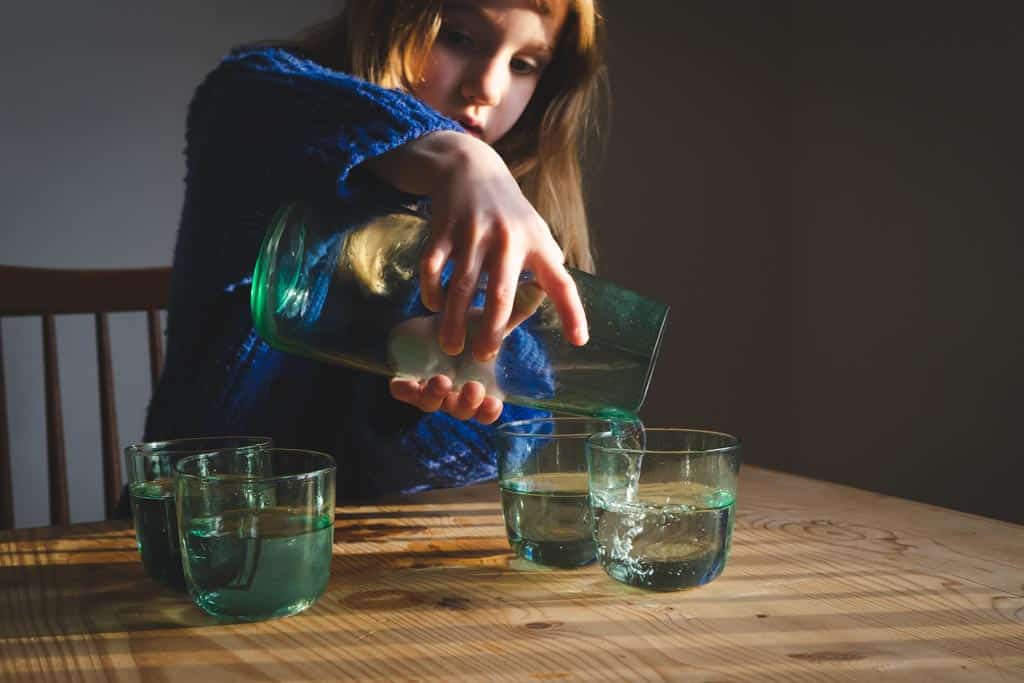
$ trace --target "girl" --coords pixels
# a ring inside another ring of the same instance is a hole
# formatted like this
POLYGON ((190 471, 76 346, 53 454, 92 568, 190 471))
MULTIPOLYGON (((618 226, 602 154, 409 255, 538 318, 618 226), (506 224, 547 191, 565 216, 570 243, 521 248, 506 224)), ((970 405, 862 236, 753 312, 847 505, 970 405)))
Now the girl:
POLYGON ((297 199, 394 206, 418 196, 430 199, 431 235, 420 266, 423 305, 441 315, 440 345, 453 356, 464 349, 466 314, 482 272, 489 274, 482 324, 471 351, 480 362, 494 358, 509 319, 519 271, 530 270, 556 306, 570 344, 587 343, 586 319, 565 263, 588 270, 593 268, 582 198, 579 152, 601 70, 601 22, 594 0, 357 0, 296 43, 234 50, 199 86, 188 114, 186 195, 176 249, 167 331, 167 361, 147 417, 146 440, 216 433, 254 433, 273 437, 277 445, 325 450, 337 457, 339 495, 353 497, 465 484, 495 476, 492 423, 537 416, 537 411, 504 405, 473 381, 456 391, 443 375, 424 382, 381 378, 280 353, 255 337, 248 308, 250 276, 268 221, 282 202, 297 199), (450 273, 447 289, 441 289, 442 272, 450 273))

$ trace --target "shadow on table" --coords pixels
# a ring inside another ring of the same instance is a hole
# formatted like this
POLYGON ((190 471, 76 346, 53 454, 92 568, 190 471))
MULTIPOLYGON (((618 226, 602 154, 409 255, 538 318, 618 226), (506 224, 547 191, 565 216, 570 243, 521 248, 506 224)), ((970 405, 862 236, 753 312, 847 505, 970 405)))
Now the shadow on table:
POLYGON ((129 631, 188 628, 213 624, 215 620, 196 608, 186 593, 174 591, 157 583, 145 576, 140 562, 123 562, 51 564, 44 568, 0 566, 0 638, 47 637, 57 635, 96 634, 129 631))
POLYGON ((409 510, 367 511, 357 510, 338 510, 335 514, 335 542, 370 540, 401 535, 421 535, 428 534, 439 526, 445 526, 463 529, 473 528, 496 527, 503 525, 499 512, 485 509, 475 509, 455 511, 421 510, 409 510))

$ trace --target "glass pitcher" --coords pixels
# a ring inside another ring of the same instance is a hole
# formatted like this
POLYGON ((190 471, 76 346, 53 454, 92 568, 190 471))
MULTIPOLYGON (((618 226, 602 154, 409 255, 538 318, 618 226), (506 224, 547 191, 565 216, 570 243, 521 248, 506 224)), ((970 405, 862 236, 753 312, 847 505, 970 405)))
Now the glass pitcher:
POLYGON ((343 212, 331 206, 296 202, 283 206, 273 218, 257 259, 251 293, 251 308, 256 332, 274 348, 383 375, 423 379, 440 374, 450 377, 456 388, 473 379, 482 383, 489 394, 513 404, 591 416, 634 416, 644 402, 669 308, 576 269, 568 270, 577 285, 591 334, 588 344, 578 348, 565 341, 556 309, 529 273, 523 273, 517 290, 510 327, 494 360, 479 363, 470 352, 475 318, 479 318, 484 302, 484 281, 467 318, 467 342, 460 356, 449 356, 440 349, 438 335, 441 315, 428 310, 421 302, 418 275, 419 258, 430 231, 424 212, 409 206, 383 212, 346 206, 343 212))

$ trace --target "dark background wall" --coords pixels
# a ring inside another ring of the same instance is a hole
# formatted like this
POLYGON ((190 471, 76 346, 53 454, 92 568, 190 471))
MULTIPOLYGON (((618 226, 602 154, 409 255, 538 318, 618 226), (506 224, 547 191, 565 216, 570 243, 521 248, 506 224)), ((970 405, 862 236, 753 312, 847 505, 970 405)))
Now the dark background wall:
POLYGON ((1021 448, 1016 429, 1024 383, 1021 246, 1023 98, 1018 84, 1024 49, 1015 33, 1023 14, 1016 3, 826 3, 798 0, 792 2, 644 3, 608 2, 614 120, 608 165, 594 201, 606 275, 674 305, 665 345, 644 413, 646 423, 702 425, 732 430, 746 440, 746 461, 1005 519, 1024 521, 1021 448))
POLYGON ((842 10, 808 0, 794 3, 792 27, 792 197, 793 417, 798 446, 790 464, 794 470, 952 507, 1024 522, 1022 451, 1017 421, 1024 406, 1024 317, 1022 311, 1022 208, 1024 95, 1019 85, 1024 52, 1018 31, 1024 17, 1020 3, 844 3, 842 10))
MULTIPOLYGON (((592 211, 603 275, 674 306, 664 348, 643 416, 649 424, 698 425, 733 431, 745 439, 747 461, 985 514, 1024 521, 1017 485, 1024 472, 1012 428, 1023 381, 1020 259, 1021 101, 1018 70, 1024 54, 1012 30, 1022 19, 1015 3, 818 3, 811 0, 684 2, 606 0, 614 107, 604 170, 594 176, 592 211)), ((126 266, 169 264, 180 203, 185 106, 196 83, 230 45, 253 39, 285 36, 333 11, 337 1, 222 0, 140 6, 126 0, 105 0, 87 7, 69 4, 55 23, 52 8, 21 2, 0 25, 5 102, 0 119, 4 164, 0 169, 0 262, 31 265, 126 266)), ((3 325, 17 488, 15 511, 19 527, 47 523, 39 325, 14 319, 3 325)), ((70 317, 59 325, 73 520, 101 518, 93 340, 89 320, 70 317)), ((114 321, 121 441, 138 439, 148 392, 143 323, 125 317, 114 321)))
POLYGON ((736 433, 747 443, 747 461, 780 467, 788 464, 793 433, 790 404, 792 392, 790 276, 792 246, 789 226, 790 184, 789 3, 648 3, 646 12, 637 12, 635 3, 608 2, 609 62, 613 113, 606 164, 593 195, 593 219, 598 236, 599 266, 606 277, 672 305, 663 346, 642 417, 650 425, 708 427, 736 433))

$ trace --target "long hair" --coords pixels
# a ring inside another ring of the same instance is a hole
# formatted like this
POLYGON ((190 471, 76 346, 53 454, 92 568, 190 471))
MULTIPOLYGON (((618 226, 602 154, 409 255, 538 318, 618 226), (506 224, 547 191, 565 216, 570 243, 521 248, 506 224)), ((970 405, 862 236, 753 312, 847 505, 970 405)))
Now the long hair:
MULTIPOLYGON (((595 0, 568 0, 568 13, 552 58, 523 114, 509 132, 494 145, 529 200, 548 224, 571 266, 593 272, 594 260, 584 202, 582 160, 587 144, 598 132, 596 109, 606 81, 603 63, 604 25, 595 0)), ((348 73, 381 86, 411 92, 440 29, 443 0, 350 0, 338 16, 308 29, 298 40, 298 47, 325 66, 348 73)), ((534 0, 541 9, 549 0, 534 0)))

